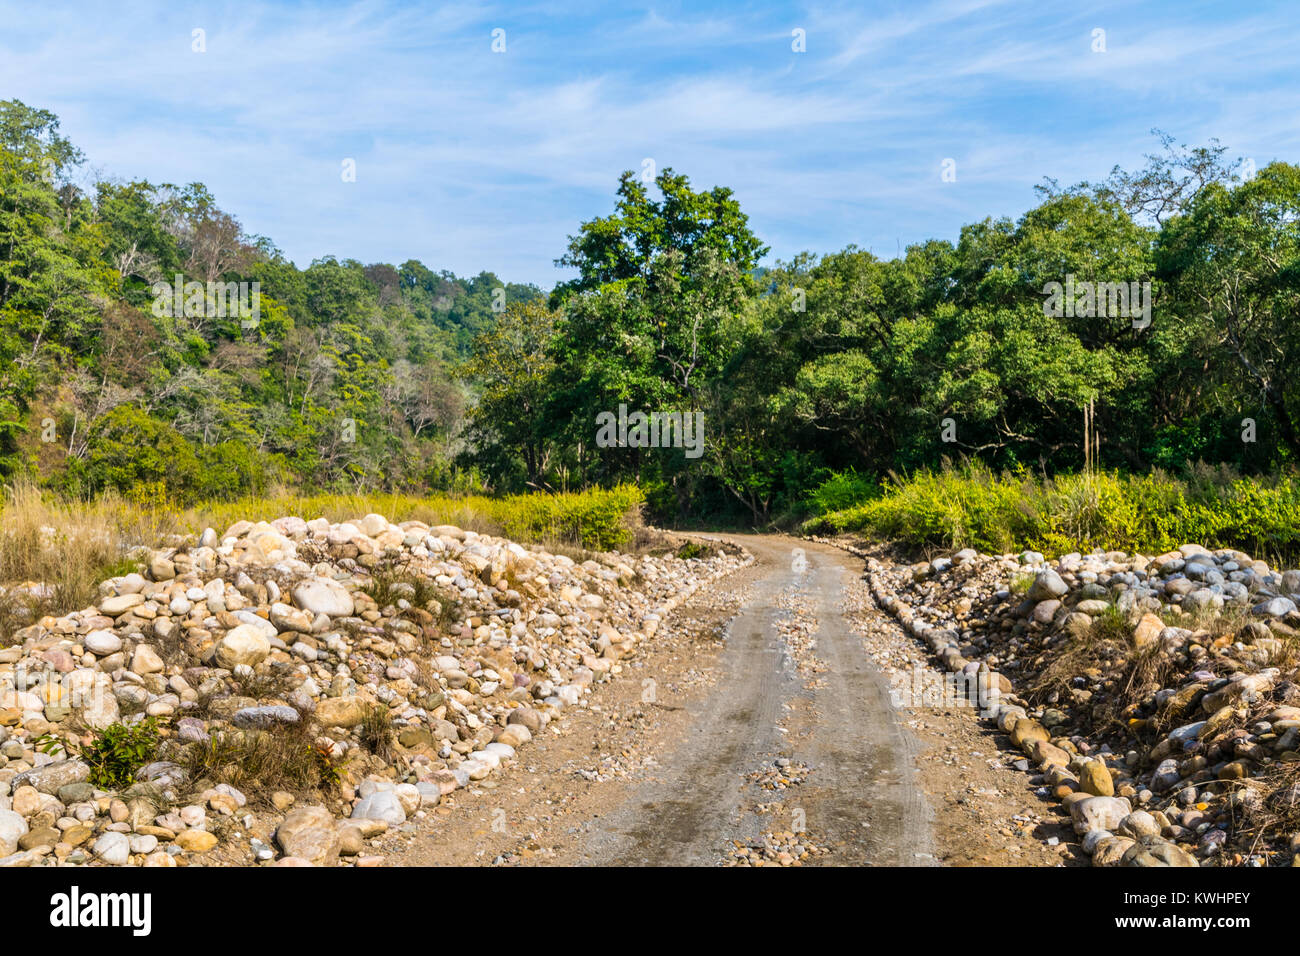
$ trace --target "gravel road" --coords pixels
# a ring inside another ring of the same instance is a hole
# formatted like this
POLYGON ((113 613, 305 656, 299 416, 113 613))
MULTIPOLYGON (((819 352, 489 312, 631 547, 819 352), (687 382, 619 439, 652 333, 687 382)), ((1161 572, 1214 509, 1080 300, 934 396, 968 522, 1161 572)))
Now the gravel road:
POLYGON ((660 773, 640 786, 589 835, 585 852, 589 863, 616 865, 716 865, 728 844, 761 845, 765 831, 788 831, 816 846, 835 848, 825 857, 826 863, 912 865, 934 860, 927 806, 913 775, 915 744, 889 702, 888 687, 862 651, 861 639, 844 620, 841 597, 853 576, 847 555, 829 547, 766 536, 725 536, 754 553, 757 578, 743 607, 727 628, 717 685, 699 708, 683 745, 660 758, 660 773), (804 680, 781 625, 792 605, 814 620, 812 657, 819 667, 818 680, 804 680), (749 779, 780 758, 808 771, 802 783, 768 793, 749 779), (771 793, 772 810, 754 810, 771 793))

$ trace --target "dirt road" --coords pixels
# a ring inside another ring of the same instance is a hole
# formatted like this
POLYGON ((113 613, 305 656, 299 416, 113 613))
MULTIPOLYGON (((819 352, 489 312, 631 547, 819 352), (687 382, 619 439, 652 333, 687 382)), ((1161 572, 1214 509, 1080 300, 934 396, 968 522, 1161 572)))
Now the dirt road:
POLYGON ((802 864, 813 865, 1055 864, 1060 856, 1043 845, 1044 827, 1033 822, 1034 799, 969 713, 899 711, 891 705, 888 686, 869 652, 884 642, 905 640, 882 613, 862 606, 861 562, 834 548, 784 537, 723 535, 754 553, 755 563, 696 595, 675 614, 673 627, 655 637, 617 680, 601 685, 586 708, 571 710, 520 754, 519 765, 501 778, 452 795, 431 816, 409 822, 380 845, 387 865, 491 864, 654 865, 802 864))
POLYGON ((912 774, 913 742, 897 721, 884 683, 862 652, 859 640, 836 607, 851 576, 838 552, 779 539, 749 536, 733 538, 753 553, 761 573, 750 598, 728 628, 718 684, 695 718, 700 731, 667 757, 657 778, 642 785, 589 836, 586 859, 597 864, 711 865, 720 861, 720 846, 731 839, 748 845, 761 841, 765 829, 793 830, 798 823, 814 845, 839 847, 837 862, 904 864, 933 859, 927 809, 912 774), (778 603, 782 594, 789 600, 811 599, 818 624, 813 653, 826 664, 824 680, 807 683, 801 677, 778 622, 789 612, 778 603), (761 786, 746 778, 783 757, 795 768, 808 767, 806 782, 772 793, 775 799, 764 801, 761 786), (805 558, 797 563, 795 546, 805 558))

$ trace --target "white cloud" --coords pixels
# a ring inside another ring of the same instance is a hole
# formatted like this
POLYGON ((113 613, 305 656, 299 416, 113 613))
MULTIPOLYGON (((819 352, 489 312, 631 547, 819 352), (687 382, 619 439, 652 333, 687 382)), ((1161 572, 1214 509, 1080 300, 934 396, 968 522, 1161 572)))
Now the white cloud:
POLYGON ((618 174, 647 158, 689 174, 698 185, 732 185, 759 233, 784 257, 806 247, 826 251, 853 242, 886 250, 934 235, 952 237, 960 223, 1020 211, 1035 201, 1030 186, 1048 174, 1066 182, 1103 177, 1114 163, 1133 164, 1155 145, 1146 131, 1157 125, 1192 143, 1215 135, 1258 162, 1295 156, 1297 94, 1287 72, 1298 31, 1260 13, 1219 23, 1113 4, 1086 14, 994 0, 940 0, 877 17, 855 8, 756 8, 737 15, 694 15, 667 4, 619 16, 597 3, 434 7, 384 2, 217 6, 198 16, 158 2, 139 2, 114 11, 87 4, 30 7, 0 0, 0 80, 6 94, 55 111, 95 166, 118 177, 205 183, 250 230, 268 235, 301 264, 325 253, 371 260, 419 257, 431 266, 552 283, 558 274, 551 264, 583 219, 609 211, 618 174), (940 183, 937 164, 948 155, 958 160, 958 183, 940 183), (338 164, 347 155, 358 161, 358 183, 340 183, 338 164), (807 28, 808 53, 790 52, 789 30, 807 28), (1090 53, 1090 29, 1107 28, 1107 53, 1090 53), (190 30, 207 29, 208 53, 190 53, 190 30), (508 53, 492 54, 490 30, 507 29, 508 53))

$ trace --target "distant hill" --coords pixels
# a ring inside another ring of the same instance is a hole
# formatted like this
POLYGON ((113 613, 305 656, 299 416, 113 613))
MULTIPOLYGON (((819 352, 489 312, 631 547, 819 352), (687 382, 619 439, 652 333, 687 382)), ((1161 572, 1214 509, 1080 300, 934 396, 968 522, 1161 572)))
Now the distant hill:
POLYGON ((185 499, 258 492, 276 484, 354 487, 446 487, 467 395, 454 369, 506 305, 538 298, 542 290, 483 272, 471 279, 409 260, 399 266, 323 258, 299 270, 266 237, 250 236, 203 186, 104 181, 87 190, 72 181, 84 156, 59 133, 58 118, 46 111, 0 101, 0 480, 27 473, 44 485, 79 494, 114 488, 139 496, 185 499))

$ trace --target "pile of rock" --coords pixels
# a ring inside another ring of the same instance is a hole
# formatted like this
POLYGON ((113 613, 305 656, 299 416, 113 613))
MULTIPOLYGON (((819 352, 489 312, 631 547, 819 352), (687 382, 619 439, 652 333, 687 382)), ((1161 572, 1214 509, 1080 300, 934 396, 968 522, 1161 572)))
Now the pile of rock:
POLYGON ((1293 655, 1300 622, 1300 571, 1278 572, 1240 552, 1188 545, 1155 557, 1120 553, 1068 554, 1051 563, 1038 553, 990 556, 969 549, 909 567, 869 559, 867 577, 877 602, 926 644, 948 671, 978 676, 1001 694, 985 711, 1025 756, 1023 768, 1037 774, 1038 793, 1060 800, 1094 865, 1275 865, 1300 860, 1300 758, 1300 694, 1293 655))
POLYGON ((95 606, 28 626, 0 654, 0 866, 91 863, 172 866, 192 861, 331 864, 341 855, 363 859, 364 842, 497 771, 566 708, 582 706, 594 683, 615 674, 691 592, 749 559, 723 550, 696 559, 603 554, 584 561, 453 527, 391 522, 373 513, 348 524, 287 518, 205 531, 198 542, 150 554, 139 572, 105 581, 95 606), (277 791, 256 806, 228 781, 186 778, 182 749, 290 731, 310 727, 312 745, 330 769, 331 785, 302 806, 303 795, 277 791), (107 727, 149 719, 161 726, 161 752, 122 793, 96 789, 87 763, 66 755, 107 727))

